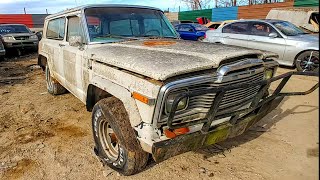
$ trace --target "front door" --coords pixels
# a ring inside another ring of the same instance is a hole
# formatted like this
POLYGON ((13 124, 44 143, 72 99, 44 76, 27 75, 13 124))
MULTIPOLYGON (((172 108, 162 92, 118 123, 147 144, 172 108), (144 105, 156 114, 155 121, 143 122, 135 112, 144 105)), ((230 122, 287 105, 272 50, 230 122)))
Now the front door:
POLYGON ((267 24, 263 22, 251 22, 249 29, 250 29, 250 34, 248 40, 248 48, 250 48, 268 51, 275 53, 279 55, 280 62, 283 58, 286 46, 286 41, 274 28, 267 24), (268 36, 272 33, 278 34, 277 35, 277 37, 272 37, 268 36))
POLYGON ((195 31, 193 27, 187 24, 183 24, 181 25, 180 25, 179 29, 179 33, 181 38, 187 40, 193 40, 195 35, 195 31))
POLYGON ((67 17, 67 29, 66 42, 67 42, 63 48, 63 52, 64 66, 65 67, 64 72, 66 80, 66 84, 67 88, 71 90, 77 97, 83 101, 85 101, 86 87, 84 83, 85 78, 86 74, 86 73, 83 72, 88 70, 84 67, 86 63, 83 57, 84 53, 84 47, 83 45, 77 46, 72 46, 69 44, 71 37, 80 36, 81 36, 83 40, 82 33, 82 32, 80 24, 80 18, 77 16, 69 16, 71 17, 67 17))

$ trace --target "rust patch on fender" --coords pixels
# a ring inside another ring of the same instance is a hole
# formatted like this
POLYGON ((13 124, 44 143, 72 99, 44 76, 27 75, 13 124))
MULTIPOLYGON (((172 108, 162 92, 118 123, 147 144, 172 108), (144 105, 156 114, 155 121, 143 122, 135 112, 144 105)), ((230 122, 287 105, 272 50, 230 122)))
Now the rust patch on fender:
POLYGON ((172 41, 145 41, 143 44, 143 45, 148 46, 166 46, 176 44, 176 42, 172 41))

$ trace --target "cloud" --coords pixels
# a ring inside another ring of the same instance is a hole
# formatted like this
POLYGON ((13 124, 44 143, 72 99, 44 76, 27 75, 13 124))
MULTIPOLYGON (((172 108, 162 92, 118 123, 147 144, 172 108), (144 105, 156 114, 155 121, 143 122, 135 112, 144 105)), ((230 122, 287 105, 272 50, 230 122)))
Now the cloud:
POLYGON ((172 11, 177 11, 179 7, 184 5, 178 0, 45 0, 47 1, 39 0, 0 0, 0 14, 20 14, 24 13, 24 9, 25 7, 28 14, 42 14, 46 13, 46 8, 49 14, 55 13, 66 9, 82 5, 89 4, 126 4, 139 5, 150 6, 159 8, 163 10, 167 10, 168 8, 172 11))

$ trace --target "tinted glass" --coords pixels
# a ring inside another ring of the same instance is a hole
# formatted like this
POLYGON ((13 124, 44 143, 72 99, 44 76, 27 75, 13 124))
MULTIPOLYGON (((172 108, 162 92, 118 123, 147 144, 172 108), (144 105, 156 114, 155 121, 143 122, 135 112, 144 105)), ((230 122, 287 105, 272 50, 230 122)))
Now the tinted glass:
POLYGON ((189 25, 180 25, 179 31, 189 32, 193 32, 195 30, 189 25))
POLYGON ((224 27, 222 31, 224 33, 242 34, 248 34, 248 23, 244 22, 239 22, 235 23, 229 24, 224 27))
POLYGON ((262 36, 269 36, 270 33, 277 33, 277 31, 269 25, 265 23, 257 22, 253 22, 251 25, 251 35, 262 36))
POLYGON ((50 39, 62 40, 64 39, 65 31, 65 18, 58 18, 60 19, 56 19, 49 21, 47 30, 46 35, 47 38, 50 39))
POLYGON ((85 13, 91 42, 110 42, 121 41, 129 37, 150 37, 150 36, 174 38, 178 37, 171 24, 166 18, 161 11, 154 10, 150 9, 128 8, 113 8, 103 7, 101 8, 89 8, 85 10, 85 13))
POLYGON ((16 33, 30 33, 29 29, 26 26, 22 25, 1 25, 0 28, 0 34, 16 33))
POLYGON ((289 22, 285 21, 280 21, 278 22, 273 22, 272 24, 279 30, 284 34, 288 36, 294 36, 302 34, 308 34, 296 26, 289 22))

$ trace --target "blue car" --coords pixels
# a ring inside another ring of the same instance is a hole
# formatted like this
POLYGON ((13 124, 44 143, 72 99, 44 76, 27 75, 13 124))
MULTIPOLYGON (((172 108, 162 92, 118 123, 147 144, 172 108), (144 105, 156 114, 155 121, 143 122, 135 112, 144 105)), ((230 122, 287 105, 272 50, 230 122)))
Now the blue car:
POLYGON ((189 23, 191 24, 180 24, 175 26, 176 31, 179 33, 181 38, 185 40, 192 40, 196 41, 204 39, 206 31, 209 30, 208 28, 202 25, 198 24, 193 24, 189 23))

